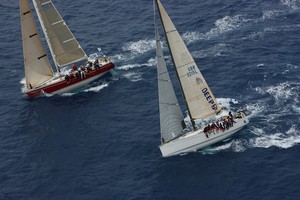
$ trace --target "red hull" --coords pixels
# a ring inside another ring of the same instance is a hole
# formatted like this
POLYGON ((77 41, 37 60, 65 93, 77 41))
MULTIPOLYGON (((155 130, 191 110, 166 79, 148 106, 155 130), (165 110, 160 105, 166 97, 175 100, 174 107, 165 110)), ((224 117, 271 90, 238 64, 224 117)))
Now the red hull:
POLYGON ((66 80, 62 80, 52 84, 46 85, 43 87, 39 87, 41 88, 31 90, 26 93, 29 97, 35 97, 39 96, 42 92, 42 91, 46 93, 50 93, 50 94, 62 89, 67 88, 65 87, 73 86, 80 83, 81 82, 94 77, 96 76, 107 72, 115 67, 113 63, 109 63, 107 64, 102 66, 101 68, 97 69, 94 70, 87 74, 86 73, 86 77, 81 79, 75 78, 70 79, 70 80, 68 83, 66 80))

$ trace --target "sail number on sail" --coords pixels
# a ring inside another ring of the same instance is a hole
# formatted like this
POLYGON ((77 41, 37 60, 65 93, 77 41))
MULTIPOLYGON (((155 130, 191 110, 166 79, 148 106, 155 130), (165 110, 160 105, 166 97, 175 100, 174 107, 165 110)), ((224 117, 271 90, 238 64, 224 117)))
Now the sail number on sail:
POLYGON ((217 110, 217 106, 213 99, 212 98, 207 88, 203 88, 202 91, 203 94, 208 102, 208 103, 212 104, 211 108, 216 111, 217 110))
POLYGON ((196 69, 194 65, 189 67, 188 68, 187 77, 193 76, 194 75, 199 73, 197 72, 196 69))

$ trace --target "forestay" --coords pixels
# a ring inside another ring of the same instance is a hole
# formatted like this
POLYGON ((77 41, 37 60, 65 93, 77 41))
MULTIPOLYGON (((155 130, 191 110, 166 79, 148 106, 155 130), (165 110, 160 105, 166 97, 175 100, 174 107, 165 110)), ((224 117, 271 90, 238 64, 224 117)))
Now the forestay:
POLYGON ((31 9, 29 4, 29 0, 20 0, 20 10, 21 24, 22 36, 23 48, 24 62, 26 83, 27 89, 31 89, 48 80, 53 77, 53 72, 49 60, 43 47, 40 35, 38 33, 35 21, 34 20, 31 9))
POLYGON ((164 29, 169 47, 172 57, 177 73, 182 89, 183 94, 188 107, 192 119, 201 119, 215 116, 222 111, 213 94, 208 86, 199 69, 179 34, 170 18, 159 0, 156 0, 161 19, 164 29))
POLYGON ((65 22, 60 15, 51 0, 33 0, 37 13, 39 18, 50 49, 52 55, 54 60, 57 67, 62 67, 67 65, 81 60, 87 57, 85 53, 72 33, 69 29, 65 22))
POLYGON ((178 136, 178 135, 182 133, 182 129, 181 122, 183 120, 183 116, 171 82, 164 58, 160 40, 158 30, 157 24, 155 23, 156 48, 157 70, 158 80, 159 98, 160 120, 161 137, 163 142, 167 142, 178 136))

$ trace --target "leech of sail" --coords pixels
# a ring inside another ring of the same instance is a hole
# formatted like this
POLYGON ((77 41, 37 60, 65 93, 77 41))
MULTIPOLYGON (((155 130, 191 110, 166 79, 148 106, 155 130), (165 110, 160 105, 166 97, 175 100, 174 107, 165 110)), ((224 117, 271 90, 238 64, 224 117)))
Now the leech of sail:
POLYGON ((26 84, 27 90, 37 86, 53 77, 53 71, 47 56, 40 37, 37 33, 37 27, 32 14, 29 2, 29 0, 20 0, 20 8, 21 26, 22 36, 23 50, 24 60, 25 74, 26 84), (35 55, 44 55, 39 57, 35 55))

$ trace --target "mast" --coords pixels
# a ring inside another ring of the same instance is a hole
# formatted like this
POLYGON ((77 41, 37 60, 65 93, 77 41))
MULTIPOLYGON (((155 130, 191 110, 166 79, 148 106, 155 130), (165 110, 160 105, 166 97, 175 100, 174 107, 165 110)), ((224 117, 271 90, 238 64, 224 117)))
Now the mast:
MULTIPOLYGON (((165 25, 164 25, 160 10, 158 6, 158 0, 155 0, 156 6, 161 20, 164 31, 165 37, 168 39, 166 40, 167 42, 168 48, 171 53, 171 55, 170 53, 172 59, 173 65, 175 68, 176 69, 174 60, 173 55, 171 51, 171 50, 168 37, 167 37, 166 32, 165 25)), ((196 130, 195 124, 192 118, 191 113, 189 107, 187 103, 186 97, 181 83, 182 82, 178 81, 179 83, 182 95, 184 97, 184 101, 186 105, 188 112, 189 115, 192 123, 193 130, 196 130)), ((175 70, 176 72, 177 80, 179 80, 179 76, 177 70, 175 70)))

